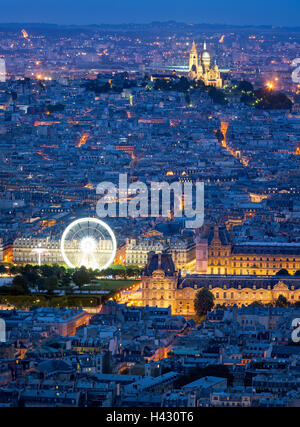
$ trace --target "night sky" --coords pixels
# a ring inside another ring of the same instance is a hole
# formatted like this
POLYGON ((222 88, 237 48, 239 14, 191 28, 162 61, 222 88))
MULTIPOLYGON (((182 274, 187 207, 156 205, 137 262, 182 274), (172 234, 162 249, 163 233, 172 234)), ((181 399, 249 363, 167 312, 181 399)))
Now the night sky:
POLYGON ((36 22, 66 24, 91 24, 110 23, 114 24, 125 23, 148 23, 154 21, 166 21, 170 20, 193 23, 206 23, 267 25, 300 26, 300 0, 215 0, 211 1, 195 0, 0 0, 0 22, 36 22))

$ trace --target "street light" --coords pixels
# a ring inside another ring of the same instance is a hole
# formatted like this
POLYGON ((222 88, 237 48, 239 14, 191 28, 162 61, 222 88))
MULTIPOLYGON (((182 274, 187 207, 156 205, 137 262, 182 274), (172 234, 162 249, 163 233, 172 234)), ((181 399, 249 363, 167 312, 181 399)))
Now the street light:
POLYGON ((42 248, 40 243, 38 246, 38 247, 33 249, 32 252, 32 253, 36 253, 38 256, 38 265, 41 266, 42 255, 46 253, 46 249, 42 248))

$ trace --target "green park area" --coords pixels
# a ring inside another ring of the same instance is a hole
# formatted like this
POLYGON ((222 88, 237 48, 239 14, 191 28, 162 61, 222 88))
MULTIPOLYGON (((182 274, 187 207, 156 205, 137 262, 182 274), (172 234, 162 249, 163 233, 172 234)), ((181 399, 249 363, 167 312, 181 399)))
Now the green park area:
POLYGON ((82 267, 75 269, 69 269, 60 265, 14 265, 0 264, 0 274, 13 276, 11 282, 0 287, 0 304, 26 309, 32 307, 41 307, 45 306, 58 307, 94 307, 99 305, 116 294, 120 290, 129 288, 140 281, 141 270, 137 267, 131 267, 115 265, 104 271, 93 270, 82 267))
POLYGON ((86 290, 104 290, 115 291, 128 288, 135 284, 139 282, 139 280, 125 279, 99 279, 93 285, 93 283, 89 285, 85 285, 83 289, 86 290))

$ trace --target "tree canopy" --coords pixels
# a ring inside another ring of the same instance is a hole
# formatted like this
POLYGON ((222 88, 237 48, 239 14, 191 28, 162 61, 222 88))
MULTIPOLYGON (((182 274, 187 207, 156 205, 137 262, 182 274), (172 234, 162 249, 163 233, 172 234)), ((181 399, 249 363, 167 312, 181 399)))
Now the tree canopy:
POLYGON ((90 283, 90 275, 87 269, 83 266, 74 272, 72 278, 74 282, 79 288, 86 284, 90 283))
POLYGON ((286 297, 282 296, 284 295, 279 295, 279 296, 276 301, 275 306, 278 307, 286 308, 290 305, 286 298, 286 297))
POLYGON ((288 271, 289 270, 283 269, 279 270, 276 274, 276 276, 288 276, 290 275, 288 271))
POLYGON ((206 288, 202 288, 201 290, 197 292, 194 302, 194 306, 196 314, 200 317, 205 315, 213 309, 214 305, 214 295, 206 288))

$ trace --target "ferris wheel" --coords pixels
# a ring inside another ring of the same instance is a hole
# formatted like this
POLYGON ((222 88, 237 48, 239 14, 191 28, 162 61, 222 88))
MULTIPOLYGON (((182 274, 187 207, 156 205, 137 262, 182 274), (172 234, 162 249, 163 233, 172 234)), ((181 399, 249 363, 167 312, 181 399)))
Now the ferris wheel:
POLYGON ((104 222, 96 218, 86 217, 74 221, 67 226, 63 233, 61 240, 61 253, 65 263, 70 267, 73 268, 84 266, 88 268, 103 270, 109 267, 115 258, 117 246, 115 235, 109 226, 104 222))

